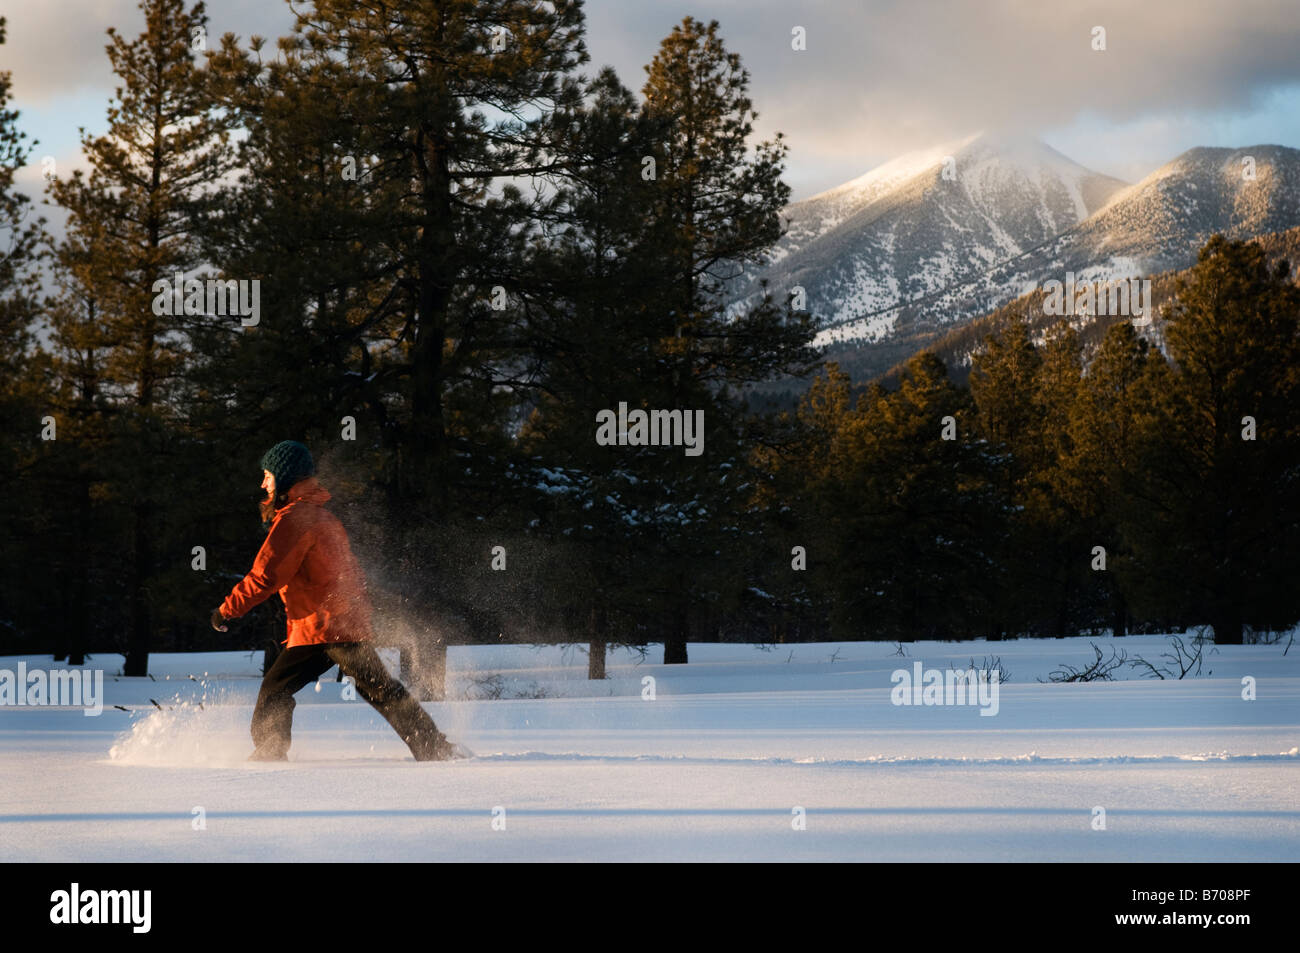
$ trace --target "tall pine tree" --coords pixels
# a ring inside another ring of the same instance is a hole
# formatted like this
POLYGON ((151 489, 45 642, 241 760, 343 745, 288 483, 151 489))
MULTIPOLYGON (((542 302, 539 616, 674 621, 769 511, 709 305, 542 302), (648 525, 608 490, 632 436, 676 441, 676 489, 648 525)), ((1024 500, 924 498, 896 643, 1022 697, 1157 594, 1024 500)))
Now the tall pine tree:
POLYGON ((160 551, 168 545, 160 535, 168 524, 158 514, 177 502, 170 492, 180 473, 167 449, 177 421, 177 399, 186 387, 188 316, 155 307, 161 283, 202 265, 195 237, 196 224, 224 167, 224 123, 214 105, 208 79, 194 56, 205 44, 206 16, 201 2, 187 11, 181 0, 141 0, 145 28, 133 41, 110 28, 107 53, 121 83, 108 109, 108 131, 99 137, 83 133, 82 147, 91 171, 52 181, 48 192, 68 213, 68 230, 88 257, 82 268, 94 281, 95 320, 103 333, 104 351, 100 388, 115 404, 114 435, 118 470, 109 477, 121 504, 131 512, 131 527, 126 547, 130 620, 126 635, 124 675, 145 675, 154 628, 160 551))
POLYGON ((1201 252, 1188 280, 1180 283, 1165 337, 1177 372, 1154 408, 1161 428, 1170 436, 1164 451, 1150 460, 1149 471, 1161 502, 1152 516, 1164 537, 1187 542, 1179 555, 1189 609, 1212 626, 1217 644, 1241 644, 1245 627, 1277 627, 1294 623, 1300 612, 1290 574, 1300 547, 1300 456, 1298 400, 1300 393, 1299 290, 1291 281, 1287 262, 1270 267, 1260 245, 1214 237, 1201 252))

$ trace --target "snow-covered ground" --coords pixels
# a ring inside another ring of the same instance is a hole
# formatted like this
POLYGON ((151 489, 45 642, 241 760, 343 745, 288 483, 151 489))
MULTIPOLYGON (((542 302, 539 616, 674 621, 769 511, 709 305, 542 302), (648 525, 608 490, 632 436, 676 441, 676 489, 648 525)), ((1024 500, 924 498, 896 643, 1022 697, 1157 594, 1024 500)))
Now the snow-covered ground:
MULTIPOLYGON (((1008 860, 1297 860, 1300 855, 1300 651, 1282 644, 1208 648, 1202 678, 1150 680, 1126 669, 1122 681, 1067 684, 1038 682, 1064 663, 1080 667, 1094 659, 1090 641, 1159 663, 1166 637, 913 644, 855 643, 778 646, 691 645, 689 666, 662 666, 657 645, 643 663, 631 652, 611 652, 608 681, 588 683, 582 650, 527 646, 451 648, 448 697, 502 696, 427 704, 440 728, 478 753, 471 761, 419 764, 364 701, 346 701, 332 679, 299 693, 290 763, 247 764, 249 716, 258 685, 260 654, 152 655, 153 680, 122 678, 120 656, 95 656, 87 666, 104 670, 104 712, 93 718, 74 708, 0 706, 0 857, 31 861, 380 860, 838 860, 941 861, 1008 860), (982 667, 986 656, 998 656, 1011 681, 998 686, 997 714, 982 716, 980 706, 894 705, 894 670, 982 667), (1246 678, 1254 679, 1255 700, 1243 699, 1246 678)), ((0 658, 0 670, 52 668, 50 657, 0 658)))

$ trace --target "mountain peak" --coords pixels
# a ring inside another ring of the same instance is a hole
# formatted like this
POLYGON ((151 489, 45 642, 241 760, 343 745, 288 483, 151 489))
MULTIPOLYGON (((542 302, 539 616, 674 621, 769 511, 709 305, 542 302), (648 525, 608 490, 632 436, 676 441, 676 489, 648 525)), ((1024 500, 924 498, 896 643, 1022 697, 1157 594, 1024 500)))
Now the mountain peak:
POLYGON ((1200 247, 1217 231, 1234 239, 1281 231, 1300 223, 1300 150, 1275 145, 1190 149, 1131 186, 1083 167, 1035 136, 987 130, 892 160, 843 185, 786 208, 789 229, 774 248, 766 266, 749 270, 733 290, 737 308, 760 292, 760 278, 775 292, 801 286, 809 309, 823 325, 816 344, 869 349, 878 343, 891 364, 901 341, 919 346, 940 329, 989 311, 1019 295, 1025 287, 1072 272, 1102 278, 1135 276, 1192 264, 1200 247))
POLYGON ((967 138, 956 157, 959 168, 965 162, 995 160, 1010 167, 1025 169, 1047 168, 1057 170, 1071 175, 1096 174, 1063 154, 1037 137, 1027 134, 1003 132, 983 132, 967 138))
MULTIPOLYGON (((955 281, 971 278, 1074 227, 1124 184, 1085 169, 1033 136, 984 131, 897 157, 844 184, 787 207, 784 213, 789 229, 771 253, 764 271, 774 285, 805 286, 815 310, 828 323, 843 322, 861 314, 883 316, 867 336, 888 335, 899 312, 890 306, 933 296, 955 281)), ((754 292, 752 283, 736 288, 740 297, 754 292)))

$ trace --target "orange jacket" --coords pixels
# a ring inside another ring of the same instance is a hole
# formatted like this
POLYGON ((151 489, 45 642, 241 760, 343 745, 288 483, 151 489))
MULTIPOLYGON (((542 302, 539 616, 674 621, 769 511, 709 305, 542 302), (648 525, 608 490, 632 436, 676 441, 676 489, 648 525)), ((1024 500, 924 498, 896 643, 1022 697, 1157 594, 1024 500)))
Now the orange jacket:
POLYGON ((290 487, 287 504, 276 510, 269 532, 256 557, 252 570, 236 585, 219 609, 225 618, 237 618, 278 591, 286 607, 288 623, 288 647, 321 643, 366 641, 372 638, 370 619, 371 608, 365 589, 365 578, 351 550, 342 523, 322 505, 332 497, 314 478, 302 479, 290 487))

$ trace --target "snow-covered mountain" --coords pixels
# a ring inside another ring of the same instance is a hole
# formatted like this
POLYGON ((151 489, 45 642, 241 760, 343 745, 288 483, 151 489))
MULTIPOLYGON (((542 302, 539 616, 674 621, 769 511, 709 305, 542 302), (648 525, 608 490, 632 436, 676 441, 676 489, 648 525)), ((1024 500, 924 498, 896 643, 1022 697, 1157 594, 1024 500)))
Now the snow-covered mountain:
POLYGON ((850 182, 787 208, 789 228, 765 268, 750 271, 739 282, 739 300, 756 293, 761 277, 777 297, 797 286, 805 289, 806 305, 824 327, 816 343, 857 352, 879 348, 882 358, 853 361, 863 370, 894 363, 901 350, 915 350, 937 335, 1016 298, 1027 289, 1072 270, 1081 281, 1136 276, 1192 265, 1201 246, 1216 232, 1241 239, 1300 225, 1300 150, 1268 145, 1231 149, 1195 147, 1131 186, 1088 170, 1037 140, 978 135, 962 141, 898 158, 850 182))
POLYGON ((744 276, 738 298, 754 294, 762 277, 774 292, 804 287, 807 306, 825 324, 835 324, 869 314, 854 336, 874 340, 889 336, 899 312, 870 314, 929 296, 978 277, 994 267, 1056 237, 1100 209, 1125 183, 1090 171, 1036 140, 979 134, 957 142, 902 156, 856 179, 787 208, 788 232, 773 250, 769 265, 744 276))
MULTIPOLYGON (((1217 231, 1237 240, 1300 226, 1300 150, 1270 145, 1259 145, 1240 149, 1194 148, 1154 171, 1140 182, 1112 196, 1109 202, 1080 226, 1014 264, 1011 270, 1029 280, 1046 270, 1102 271, 1145 274, 1192 265, 1200 248, 1217 231)), ((994 284, 1004 283, 1006 275, 992 275, 994 284)))

